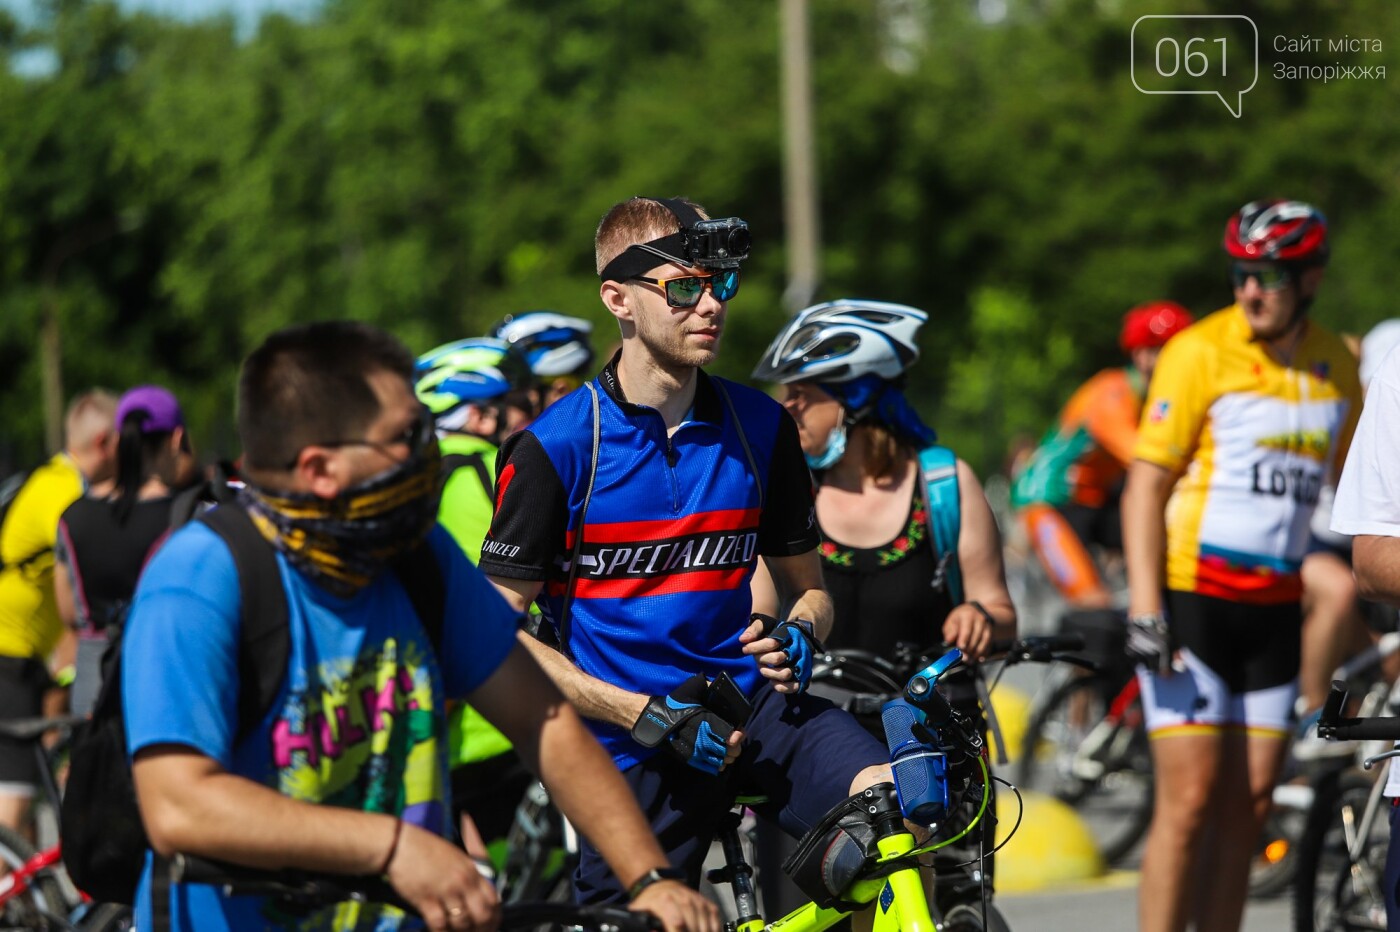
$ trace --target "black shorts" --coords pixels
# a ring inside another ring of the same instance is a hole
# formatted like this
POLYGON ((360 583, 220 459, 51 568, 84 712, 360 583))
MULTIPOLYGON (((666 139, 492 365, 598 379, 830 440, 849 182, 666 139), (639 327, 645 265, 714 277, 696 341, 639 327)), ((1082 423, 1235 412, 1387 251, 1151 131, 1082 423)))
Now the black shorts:
MULTIPOLYGON (((848 714, 825 699, 808 694, 790 697, 763 685, 754 699, 755 711, 744 727, 746 742, 737 762, 718 776, 703 773, 663 751, 622 772, 672 866, 685 870, 691 886, 698 886, 701 866, 722 816, 730 809, 737 795, 763 795, 767 801, 752 807, 761 815, 775 821, 789 836, 800 837, 816 825, 827 812, 850 797, 850 784, 863 768, 890 762, 887 749, 848 714)), ((594 847, 582 840, 574 893, 580 903, 593 904, 625 900, 625 892, 594 847)))
MULTIPOLYGON (((52 684, 45 665, 34 658, 0 657, 0 718, 33 718, 42 715, 44 695, 52 684)), ((0 736, 0 792, 9 795, 32 795, 40 779, 33 743, 17 742, 0 736)))
POLYGON ((1302 613, 1298 602, 1266 605, 1240 603, 1198 594, 1170 590, 1166 593, 1170 628, 1177 647, 1188 648, 1221 678, 1232 694, 1244 694, 1291 683, 1298 675, 1300 665, 1302 613))

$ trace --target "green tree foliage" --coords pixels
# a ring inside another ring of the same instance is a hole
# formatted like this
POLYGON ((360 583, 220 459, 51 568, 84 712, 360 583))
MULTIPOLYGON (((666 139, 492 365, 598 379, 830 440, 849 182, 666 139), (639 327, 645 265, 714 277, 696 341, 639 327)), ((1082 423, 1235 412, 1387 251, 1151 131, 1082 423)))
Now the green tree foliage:
MULTIPOLYGON (((181 393, 204 448, 232 454, 231 407, 238 359, 266 333, 289 322, 348 315, 386 325, 417 349, 484 330, 506 313, 547 306, 594 319, 601 351, 615 331, 597 303, 590 234, 606 207, 629 194, 688 194, 719 212, 746 216, 759 243, 728 321, 721 373, 743 378, 784 317, 777 4, 688 0, 678 6, 610 0, 330 0, 312 21, 270 15, 245 37, 229 19, 189 23, 129 12, 99 0, 49 0, 33 22, 0 21, 0 225, 0 458, 39 455, 37 324, 47 301, 62 314, 66 386, 166 381, 181 393), (51 73, 18 67, 36 49, 52 57, 51 73)), ((1217 243, 1226 216, 1248 198, 1285 195, 1313 200, 1329 213, 1336 235, 1335 264, 1315 313, 1331 326, 1359 331, 1390 314, 1388 245, 1400 238, 1394 195, 1400 171, 1398 80, 1284 81, 1272 78, 1273 62, 1387 65, 1394 55, 1278 55, 1273 36, 1400 36, 1400 6, 1384 1, 1316 4, 1247 0, 1241 6, 1260 26, 1260 79, 1238 120, 1212 99, 1139 95, 1128 76, 1128 46, 1137 5, 1116 0, 1008 0, 1004 18, 984 22, 975 0, 810 0, 827 297, 861 295, 916 304, 932 314, 910 390, 933 424, 983 469, 997 467, 1012 436, 1038 435, 1077 381, 1115 360, 1119 316, 1138 301, 1169 296, 1204 314, 1230 300, 1217 243)), ((1155 12, 1212 12, 1202 0, 1178 0, 1155 12)))

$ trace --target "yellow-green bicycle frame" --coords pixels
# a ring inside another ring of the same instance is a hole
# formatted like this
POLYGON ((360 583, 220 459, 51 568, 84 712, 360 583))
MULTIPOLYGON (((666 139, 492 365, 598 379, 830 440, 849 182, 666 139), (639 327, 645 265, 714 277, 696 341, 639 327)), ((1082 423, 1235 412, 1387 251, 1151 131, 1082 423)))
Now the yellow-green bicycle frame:
MULTIPOLYGON (((901 862, 908 865, 882 877, 856 881, 847 893, 848 900, 873 904, 874 913, 873 932, 936 932, 937 926, 932 915, 917 858, 962 839, 982 820, 990 801, 989 773, 985 760, 979 760, 984 783, 983 799, 976 815, 960 833, 949 839, 919 847, 913 834, 903 831, 878 839, 879 864, 901 862)), ((739 932, 823 932, 851 913, 834 908, 822 908, 813 903, 809 903, 769 924, 759 917, 736 926, 739 932)))

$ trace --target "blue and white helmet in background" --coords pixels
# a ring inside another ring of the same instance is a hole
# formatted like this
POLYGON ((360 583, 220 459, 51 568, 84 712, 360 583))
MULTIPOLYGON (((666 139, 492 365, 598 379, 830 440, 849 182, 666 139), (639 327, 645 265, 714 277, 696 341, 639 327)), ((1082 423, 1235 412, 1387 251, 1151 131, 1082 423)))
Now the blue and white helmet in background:
POLYGON ((492 330, 492 336, 509 343, 520 352, 537 379, 548 379, 577 373, 592 363, 594 356, 590 341, 592 325, 589 321, 544 310, 536 310, 508 316, 492 330))
POLYGON ((467 406, 475 404, 484 404, 499 400, 508 393, 528 385, 530 378, 529 368, 522 357, 505 341, 487 337, 465 339, 442 345, 420 356, 415 366, 415 391, 418 398, 433 414, 440 430, 457 430, 465 420, 467 406))
POLYGON ((782 384, 800 381, 840 383, 872 375, 888 380, 897 379, 918 358, 917 333, 928 317, 925 312, 906 305, 859 299, 842 299, 806 308, 790 319, 767 349, 753 373, 754 379, 782 384))

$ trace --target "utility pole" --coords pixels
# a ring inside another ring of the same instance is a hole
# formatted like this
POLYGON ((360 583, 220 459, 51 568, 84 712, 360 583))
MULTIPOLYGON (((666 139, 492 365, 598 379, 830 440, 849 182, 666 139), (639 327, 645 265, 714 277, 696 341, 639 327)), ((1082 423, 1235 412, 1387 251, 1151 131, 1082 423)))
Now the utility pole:
POLYGON ((92 221, 60 238, 48 251, 42 270, 40 344, 41 393, 44 418, 46 453, 51 454, 62 450, 64 394, 62 368, 61 310, 59 278, 64 263, 77 254, 116 235, 130 232, 140 227, 145 219, 141 210, 128 210, 117 216, 92 221))
POLYGON ((811 303, 817 292, 821 278, 820 251, 821 238, 814 130, 814 112, 807 0, 779 0, 782 55, 782 101, 784 136, 784 215, 787 251, 788 281, 783 300, 789 311, 794 313, 811 303))

